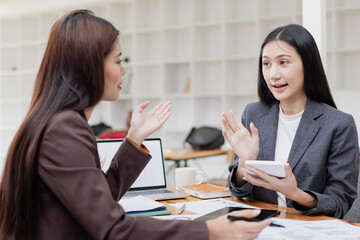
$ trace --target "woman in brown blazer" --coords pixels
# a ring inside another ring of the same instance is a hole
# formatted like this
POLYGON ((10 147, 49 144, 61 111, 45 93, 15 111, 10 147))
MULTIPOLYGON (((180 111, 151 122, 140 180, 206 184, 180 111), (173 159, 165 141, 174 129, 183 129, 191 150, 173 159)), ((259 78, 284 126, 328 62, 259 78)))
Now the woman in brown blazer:
MULTIPOLYGON (((128 217, 117 202, 129 188, 151 158, 148 150, 142 144, 143 140, 162 126, 170 115, 171 102, 161 103, 147 113, 143 112, 150 102, 141 103, 134 112, 127 138, 117 152, 106 175, 101 171, 95 138, 87 122, 95 105, 101 100, 114 101, 118 99, 123 77, 125 72, 121 64, 121 48, 118 36, 119 32, 106 20, 96 17, 88 10, 78 10, 66 14, 55 23, 50 33, 48 42, 38 74, 30 108, 12 142, 8 152, 0 187, 0 225, 1 239, 218 239, 222 238, 253 239, 270 221, 264 221, 259 223, 239 221, 231 222, 224 216, 207 222, 193 221, 165 221, 144 217, 128 217)), ((249 217, 257 216, 258 212, 247 210, 235 215, 249 217)))

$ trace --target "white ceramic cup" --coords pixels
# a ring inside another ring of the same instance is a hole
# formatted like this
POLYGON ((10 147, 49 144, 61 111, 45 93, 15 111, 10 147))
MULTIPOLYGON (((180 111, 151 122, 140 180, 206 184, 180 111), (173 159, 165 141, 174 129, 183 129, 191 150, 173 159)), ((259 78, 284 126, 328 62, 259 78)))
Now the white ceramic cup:
POLYGON ((201 172, 192 167, 180 167, 175 169, 175 182, 176 188, 183 186, 198 184, 204 183, 203 182, 205 178, 204 174, 201 172), (200 180, 198 181, 196 181, 196 176, 198 175, 200 176, 200 180))

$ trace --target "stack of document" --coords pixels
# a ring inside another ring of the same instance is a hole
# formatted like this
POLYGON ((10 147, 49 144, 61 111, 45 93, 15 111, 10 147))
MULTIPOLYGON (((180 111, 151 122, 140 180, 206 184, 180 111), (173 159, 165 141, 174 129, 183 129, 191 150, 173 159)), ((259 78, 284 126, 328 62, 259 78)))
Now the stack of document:
POLYGON ((147 216, 166 215, 171 214, 171 211, 166 208, 165 205, 154 200, 141 196, 136 196, 138 197, 124 199, 120 200, 119 203, 124 209, 127 214, 127 215, 135 217, 136 216, 147 216))

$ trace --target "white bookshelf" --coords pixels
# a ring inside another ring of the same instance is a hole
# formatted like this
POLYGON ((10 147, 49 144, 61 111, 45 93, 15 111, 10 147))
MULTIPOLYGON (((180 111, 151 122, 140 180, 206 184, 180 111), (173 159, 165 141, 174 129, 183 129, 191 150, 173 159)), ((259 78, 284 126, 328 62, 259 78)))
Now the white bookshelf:
MULTIPOLYGON (((171 100, 173 104, 172 116, 156 135, 163 138, 164 147, 177 147, 181 145, 191 127, 205 125, 221 127, 220 113, 232 108, 240 114, 248 102, 256 101, 257 67, 259 48, 265 36, 276 27, 290 23, 301 23, 302 11, 301 0, 133 0, 92 1, 88 3, 72 4, 66 0, 63 7, 12 15, 0 16, 0 156, 5 156, 9 143, 23 118, 29 105, 34 81, 46 44, 49 31, 55 20, 67 11, 78 8, 87 8, 93 10, 96 15, 106 18, 120 30, 124 58, 129 60, 123 63, 127 74, 124 78, 123 84, 124 88, 118 101, 111 103, 102 103, 96 109, 89 124, 95 124, 102 120, 114 128, 125 128, 127 114, 143 101, 150 100, 153 107, 160 101, 171 100), (191 82, 189 90, 185 91, 189 78, 191 82)), ((360 23, 360 2, 355 0, 332 0, 327 3, 328 61, 328 76, 333 90, 345 91, 350 90, 355 91, 360 89, 360 83, 356 69, 360 61, 360 32, 353 28, 360 23)))

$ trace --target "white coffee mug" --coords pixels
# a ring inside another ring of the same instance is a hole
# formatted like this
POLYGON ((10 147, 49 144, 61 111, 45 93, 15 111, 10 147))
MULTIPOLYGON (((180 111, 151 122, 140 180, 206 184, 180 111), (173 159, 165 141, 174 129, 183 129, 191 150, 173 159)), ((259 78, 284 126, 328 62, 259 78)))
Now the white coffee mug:
POLYGON ((176 188, 183 186, 198 184, 204 183, 203 182, 205 177, 203 173, 199 171, 192 167, 180 167, 175 169, 175 182, 176 188), (200 179, 197 183, 196 178, 197 174, 198 175, 200 176, 200 179))

